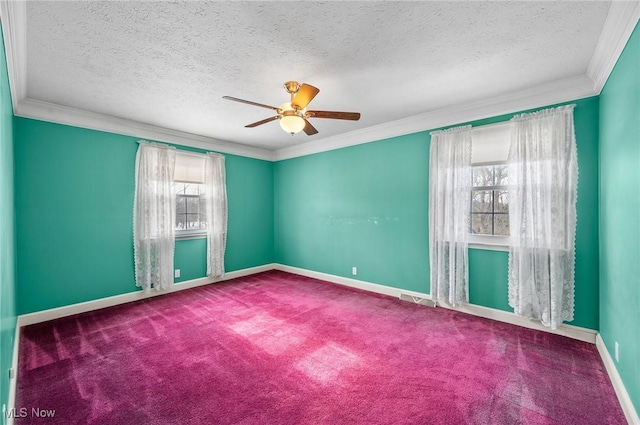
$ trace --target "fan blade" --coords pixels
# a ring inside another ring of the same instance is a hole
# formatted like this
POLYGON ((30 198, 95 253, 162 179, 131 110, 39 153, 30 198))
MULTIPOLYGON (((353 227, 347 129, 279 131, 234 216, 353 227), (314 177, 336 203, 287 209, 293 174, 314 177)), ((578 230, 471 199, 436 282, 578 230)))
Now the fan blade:
POLYGON ((274 110, 278 110, 278 108, 271 106, 263 104, 245 100, 229 96, 223 96, 223 99, 230 100, 255 106, 261 107, 274 110))
POLYGON ((307 120, 305 120, 306 123, 304 128, 303 130, 306 134, 310 136, 318 133, 317 129, 307 120))
POLYGON ((248 128, 251 128, 256 127, 263 124, 273 121, 279 118, 278 116, 273 116, 275 117, 270 117, 266 119, 256 122, 249 124, 244 127, 248 128))
POLYGON ((304 109, 319 92, 319 89, 313 86, 303 83, 293 98, 291 102, 292 106, 296 107, 299 109, 304 109))
POLYGON ((319 118, 337 119, 346 120, 352 120, 356 121, 360 119, 360 113, 354 112, 329 111, 315 111, 311 110, 306 112, 310 117, 319 118))

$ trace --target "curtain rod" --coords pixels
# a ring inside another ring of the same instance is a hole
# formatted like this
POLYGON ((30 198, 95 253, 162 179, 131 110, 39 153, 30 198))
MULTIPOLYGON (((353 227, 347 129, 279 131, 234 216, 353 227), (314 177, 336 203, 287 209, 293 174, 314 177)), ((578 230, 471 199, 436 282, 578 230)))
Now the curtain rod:
MULTIPOLYGON (((474 125, 471 127, 471 131, 482 129, 486 129, 491 128, 512 125, 511 119, 516 116, 524 114, 530 114, 542 111, 549 109, 555 109, 565 107, 571 107, 575 108, 577 106, 574 102, 570 104, 563 105, 552 107, 546 107, 534 109, 529 112, 524 112, 515 114, 510 118, 505 121, 482 125, 474 125)), ((460 127, 460 125, 452 125, 454 126, 447 127, 443 129, 451 128, 460 127)))

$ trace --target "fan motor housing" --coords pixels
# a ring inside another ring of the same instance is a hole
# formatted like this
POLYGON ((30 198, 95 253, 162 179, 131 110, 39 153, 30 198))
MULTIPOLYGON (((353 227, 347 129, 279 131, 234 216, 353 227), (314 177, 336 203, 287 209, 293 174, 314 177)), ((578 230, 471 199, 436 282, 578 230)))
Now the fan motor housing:
POLYGON ((284 87, 288 93, 293 94, 297 93, 300 87, 299 83, 295 81, 288 81, 284 83, 284 87))

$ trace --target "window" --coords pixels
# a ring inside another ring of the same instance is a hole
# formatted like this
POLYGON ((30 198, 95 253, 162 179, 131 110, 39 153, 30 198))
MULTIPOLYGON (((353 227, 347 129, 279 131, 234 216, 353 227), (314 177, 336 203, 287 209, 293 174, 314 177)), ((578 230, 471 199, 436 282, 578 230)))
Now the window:
POLYGON ((176 219, 175 228, 177 233, 185 231, 192 232, 206 229, 206 223, 204 199, 202 197, 204 194, 204 189, 202 184, 192 183, 174 182, 174 187, 176 191, 176 219))
POLYGON ((177 237, 187 237, 196 234, 203 234, 206 230, 207 224, 204 195, 204 156, 202 155, 178 151, 176 155, 176 159, 174 181, 174 188, 176 195, 176 200, 175 229, 177 237))
POLYGON ((508 199, 509 195, 507 190, 508 180, 508 167, 505 163, 495 165, 473 166, 472 171, 471 221, 470 229, 470 233, 474 234, 508 236, 509 232, 508 199))
POLYGON ((491 250, 490 244, 504 249, 508 244, 509 228, 509 213, 508 168, 506 163, 510 147, 511 127, 510 123, 504 123, 474 128, 472 132, 472 170, 471 193, 471 220, 469 230, 470 234, 469 243, 478 244, 491 250))

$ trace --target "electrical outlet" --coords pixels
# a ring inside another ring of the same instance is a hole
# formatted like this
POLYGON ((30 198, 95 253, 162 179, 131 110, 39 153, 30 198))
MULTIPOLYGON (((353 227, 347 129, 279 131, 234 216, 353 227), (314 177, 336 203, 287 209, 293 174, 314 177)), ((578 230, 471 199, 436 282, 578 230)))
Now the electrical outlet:
POLYGON ((174 278, 180 278, 181 274, 181 273, 180 269, 175 269, 174 274, 174 278))
POLYGON ((619 344, 616 340, 615 345, 615 359, 618 364, 619 361, 619 344))
POLYGON ((15 370, 13 368, 9 368, 9 377, 10 381, 11 379, 15 379, 15 370))
POLYGON ((352 267, 352 275, 355 275, 353 276, 357 275, 357 267, 352 267))

